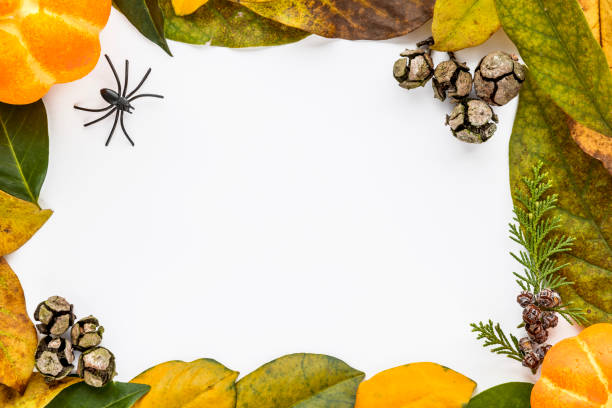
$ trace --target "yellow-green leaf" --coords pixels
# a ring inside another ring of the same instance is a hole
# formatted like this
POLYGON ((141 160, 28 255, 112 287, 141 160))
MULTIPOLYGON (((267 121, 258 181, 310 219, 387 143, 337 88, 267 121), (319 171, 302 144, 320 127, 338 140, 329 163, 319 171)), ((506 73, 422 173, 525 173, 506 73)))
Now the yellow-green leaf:
POLYGON ((417 28, 430 19, 433 13, 434 0, 274 0, 232 0, 247 7, 261 15, 286 25, 326 37, 352 39, 368 39, 373 40, 386 39, 403 35, 417 28))
POLYGON ((238 373, 230 370, 218 362, 208 359, 200 359, 189 363, 180 361, 170 361, 153 367, 134 378, 130 383, 146 384, 151 386, 151 390, 141 399, 134 404, 133 408, 234 408, 236 403, 236 388, 235 383, 238 373))
POLYGON ((467 405, 476 386, 475 382, 459 373, 434 363, 425 362, 409 364, 383 371, 360 385, 355 408, 461 408, 467 405))
POLYGON ((510 172, 510 182, 513 189, 520 184, 522 177, 529 175, 533 166, 541 160, 559 198, 554 214, 561 216, 560 233, 577 238, 570 252, 559 257, 559 262, 571 264, 558 272, 574 284, 558 288, 565 302, 573 302, 575 306, 584 310, 590 323, 612 322, 612 178, 600 162, 584 153, 574 142, 569 133, 566 116, 535 83, 529 74, 521 90, 518 109, 509 146, 510 172))
POLYGON ((363 373, 352 368, 340 360, 329 356, 310 354, 292 354, 278 359, 264 365, 238 382, 238 397, 237 408, 352 408, 354 404, 357 387, 364 377, 363 373))
POLYGON ((31 238, 34 234, 47 220, 53 212, 49 210, 41 210, 37 205, 14 197, 0 190, 0 257, 12 252, 20 247, 31 238))
POLYGON ((40 373, 33 373, 23 395, 12 389, 0 385, 0 407, 5 408, 43 408, 48 404, 64 389, 82 380, 74 377, 70 377, 48 384, 40 373))
POLYGON ((236 48, 245 47, 279 45, 298 41, 310 35, 310 33, 284 25, 261 16, 243 6, 227 0, 210 0, 194 13, 187 16, 180 16, 176 15, 170 0, 160 0, 159 4, 165 16, 165 33, 168 39, 195 44, 210 44, 214 46, 220 46, 236 48))
POLYGON ((432 48, 441 51, 454 51, 478 45, 484 42, 501 27, 495 6, 495 0, 437 0, 435 4, 432 27, 432 31, 435 43, 432 48))
POLYGON ((0 257, 0 383, 17 390, 23 392, 34 368, 34 356, 37 345, 37 335, 36 330, 27 313, 24 294, 18 278, 4 259, 0 257))
POLYGON ((539 88, 550 96, 552 100, 576 121, 608 137, 612 137, 612 76, 602 49, 592 34, 580 7, 576 0, 496 0, 496 5, 503 28, 518 48, 539 88))

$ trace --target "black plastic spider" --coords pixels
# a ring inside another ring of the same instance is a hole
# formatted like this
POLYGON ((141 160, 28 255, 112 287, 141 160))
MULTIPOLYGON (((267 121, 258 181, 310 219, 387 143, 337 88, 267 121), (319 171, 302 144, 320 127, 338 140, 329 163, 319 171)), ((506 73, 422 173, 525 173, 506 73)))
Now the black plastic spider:
POLYGON ((115 113, 114 123, 105 145, 108 146, 115 130, 118 121, 119 121, 123 132, 133 147, 134 143, 127 132, 124 125, 124 112, 131 113, 131 109, 135 109, 130 103, 139 98, 146 97, 165 98, 161 95, 151 94, 141 94, 133 96, 142 86, 151 72, 150 67, 139 84, 134 90, 127 94, 128 80, 129 61, 125 60, 125 81, 123 90, 117 73, 108 55, 104 55, 108 62, 117 82, 118 90, 116 91, 106 88, 100 90, 101 95, 104 100, 110 104, 106 108, 94 109, 85 108, 74 105, 75 109, 91 112, 102 112, 111 109, 111 111, 96 120, 84 124, 85 128, 105 119, 115 113))

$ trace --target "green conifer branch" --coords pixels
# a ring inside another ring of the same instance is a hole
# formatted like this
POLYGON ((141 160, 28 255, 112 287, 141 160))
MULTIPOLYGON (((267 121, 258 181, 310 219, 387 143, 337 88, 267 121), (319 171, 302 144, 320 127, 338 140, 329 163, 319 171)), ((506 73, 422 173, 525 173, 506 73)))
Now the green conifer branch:
POLYGON ((493 321, 489 320, 487 324, 480 322, 477 324, 471 323, 472 331, 478 333, 477 340, 485 339, 483 346, 484 348, 493 346, 493 348, 489 350, 493 353, 501 355, 505 355, 509 358, 519 361, 522 361, 523 355, 520 351, 518 340, 514 335, 510 334, 510 342, 498 323, 494 325, 493 321))

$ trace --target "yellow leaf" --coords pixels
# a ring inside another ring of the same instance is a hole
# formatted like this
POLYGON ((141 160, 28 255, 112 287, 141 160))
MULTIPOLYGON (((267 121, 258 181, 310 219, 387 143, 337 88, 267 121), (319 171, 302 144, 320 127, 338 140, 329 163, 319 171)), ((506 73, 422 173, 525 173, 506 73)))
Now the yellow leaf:
POLYGON ((18 278, 4 259, 0 257, 0 383, 21 392, 25 389, 34 367, 34 356, 37 345, 37 335, 36 330, 27 313, 24 294, 18 278))
POLYGON ((62 380, 54 382, 50 384, 46 383, 43 376, 38 373, 33 373, 23 395, 9 388, 0 385, 0 406, 3 408, 43 408, 48 404, 64 389, 82 380, 74 377, 67 377, 62 380))
POLYGON ((358 390, 355 408, 461 408, 467 405, 476 386, 475 382, 464 376, 450 369, 434 363, 425 362, 405 365, 384 371, 361 384, 358 390))
POLYGON ((214 360, 206 359, 201 359, 189 363, 180 361, 172 361, 160 364, 142 373, 130 382, 151 385, 151 390, 132 407, 136 408, 162 407, 167 408, 234 408, 236 403, 236 387, 235 383, 238 373, 230 370, 214 360))
MULTIPOLYGON (((611 72, 612 70, 612 0, 579 0, 587 21, 595 38, 601 45, 606 56, 611 72)), ((571 136, 583 151, 602 162, 608 171, 612 174, 612 138, 605 136, 570 119, 569 124, 571 136)))
POLYGON ((175 11, 176 15, 181 16, 188 15, 193 13, 200 7, 208 2, 208 0, 172 0, 172 4, 175 11))
POLYGON ((34 234, 48 219, 52 215, 52 210, 41 210, 37 205, 14 197, 0 190, 0 257, 12 252, 20 247, 31 238, 34 234))
POLYGON ((441 51, 454 51, 478 45, 484 42, 499 29, 501 24, 496 11, 494 0, 437 0, 435 4, 432 27, 432 31, 435 43, 432 48, 441 51))

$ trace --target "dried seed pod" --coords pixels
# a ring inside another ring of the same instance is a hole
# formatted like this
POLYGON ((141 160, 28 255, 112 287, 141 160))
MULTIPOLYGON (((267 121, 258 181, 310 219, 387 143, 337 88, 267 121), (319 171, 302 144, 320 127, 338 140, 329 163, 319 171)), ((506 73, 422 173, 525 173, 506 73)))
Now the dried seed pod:
POLYGON ((543 313, 542 318, 542 325, 544 329, 547 329, 556 327, 558 323, 558 317, 555 312, 549 311, 543 313))
POLYGON ((522 362, 523 366, 527 367, 533 370, 536 370, 540 364, 540 360, 535 352, 528 352, 524 357, 522 362))
POLYGON ((535 297, 531 292, 523 291, 517 296, 517 302, 523 308, 530 304, 533 304, 535 300, 535 297))
POLYGON ((538 344, 545 343, 548 338, 548 333, 546 329, 539 323, 535 324, 531 324, 526 326, 526 330, 530 337, 532 341, 538 344))
POLYGON ((42 322, 36 326, 40 333, 55 337, 64 334, 74 322, 75 316, 73 312, 73 305, 66 301, 63 297, 57 296, 53 296, 38 305, 34 313, 34 317, 36 321, 42 322))
POLYGON ((536 354, 540 360, 543 360, 548 351, 553 347, 550 345, 543 345, 536 350, 536 354))
POLYGON ((497 122, 498 118, 494 113, 489 105, 483 101, 478 99, 462 100, 456 105, 451 114, 446 116, 446 124, 450 126, 453 134, 459 140, 469 143, 482 143, 491 138, 496 130, 496 125, 492 122, 497 122))
POLYGON ((89 385, 95 387, 102 387, 112 380, 112 378, 116 375, 115 368, 115 359, 113 354, 107 349, 103 347, 95 347, 84 352, 80 355, 77 373, 89 385))
POLYGON ((70 343, 62 338, 54 338, 50 336, 46 336, 39 342, 35 356, 37 370, 43 375, 48 382, 59 380, 67 376, 73 370, 74 354, 70 343))
POLYGON ((73 346, 76 350, 83 351, 93 347, 97 346, 101 343, 104 330, 103 326, 99 326, 99 322, 94 316, 88 316, 88 317, 81 319, 72 326, 71 333, 71 338, 73 346))
POLYGON ((524 337, 519 340, 519 347, 521 352, 525 355, 530 352, 534 351, 534 349, 532 341, 528 337, 524 337))
POLYGON ((523 311, 523 320, 526 324, 531 325, 539 324, 542 316, 542 311, 535 305, 531 304, 526 306, 523 311))
POLYGON ((557 292, 550 289, 544 289, 538 293, 536 297, 536 302, 541 306, 547 308, 553 308, 559 306, 561 303, 561 297, 557 292))
POLYGON ((414 50, 406 50, 400 54, 401 58, 396 61, 393 67, 393 72, 394 78, 398 81, 400 86, 407 89, 412 89, 426 84, 433 75, 433 63, 429 50, 418 49, 414 50))
POLYGON ((448 97, 455 102, 467 97, 470 93, 472 88, 472 77, 468 66, 456 60, 453 53, 449 53, 450 59, 442 62, 435 68, 432 83, 434 91, 434 97, 443 101, 448 97))
POLYGON ((526 67, 518 61, 517 56, 512 56, 504 52, 499 51, 488 54, 481 60, 474 74, 474 87, 477 95, 490 104, 500 106, 505 104, 518 95, 521 86, 525 79, 526 73, 526 67))

